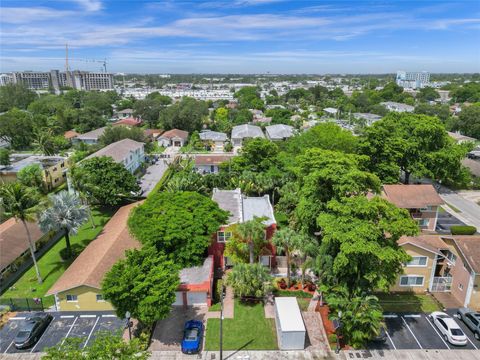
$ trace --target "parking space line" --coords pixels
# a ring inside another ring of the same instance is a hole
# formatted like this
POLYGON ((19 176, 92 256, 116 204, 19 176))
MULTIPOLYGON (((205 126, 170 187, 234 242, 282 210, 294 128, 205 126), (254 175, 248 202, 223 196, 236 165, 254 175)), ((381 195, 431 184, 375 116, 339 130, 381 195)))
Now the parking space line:
POLYGON ((385 329, 385 332, 392 345, 395 351, 396 350, 398 349, 396 347, 388 332, 388 329, 385 329))
POLYGON ((13 317, 9 318, 9 320, 24 320, 27 318, 25 317, 13 317))
POLYGON ((78 318, 77 316, 74 321, 70 327, 70 328, 65 337, 62 341, 61 345, 63 345, 66 339, 69 335, 73 328, 73 327, 75 324, 78 318))
POLYGON ((414 338, 418 345, 419 345, 420 349, 424 349, 423 348, 415 335, 406 321, 403 316, 401 317, 403 321, 407 328, 414 338))
POLYGON ((72 315, 63 315, 59 317, 62 319, 74 318, 76 316, 72 315))
POLYGON ((41 336, 33 347, 30 352, 33 353, 33 352, 36 347, 40 342, 43 337, 53 322, 54 322, 55 318, 54 316, 51 321, 48 325, 47 328, 46 328, 41 336))
POLYGON ((94 318, 97 316, 95 315, 80 315, 80 318, 94 318))
POLYGON ((116 315, 112 314, 104 314, 106 315, 102 315, 102 317, 107 317, 105 318, 110 317, 118 317, 116 315))
POLYGON ((419 314, 406 314, 408 315, 403 315, 404 318, 419 318, 422 316, 419 314))
POLYGON ((478 347, 472 342, 468 336, 466 336, 467 339, 472 345, 477 351, 478 349, 478 347))
POLYGON ((431 323, 433 322, 431 322, 429 317, 427 315, 426 317, 427 321, 434 330, 438 336, 439 336, 442 341, 447 347, 447 348, 451 350, 450 346, 447 343, 443 338, 436 328, 434 324, 431 323))
POLYGON ((12 341, 5 351, 4 354, 6 354, 10 347, 13 345, 14 341, 12 339, 12 341))
POLYGON ((398 318, 398 315, 390 314, 385 314, 387 315, 383 315, 383 318, 398 318))
POLYGON ((101 317, 97 317, 97 318, 94 325, 91 330, 89 334, 83 347, 84 349, 87 345, 89 340, 90 339, 93 332, 100 318, 101 317))

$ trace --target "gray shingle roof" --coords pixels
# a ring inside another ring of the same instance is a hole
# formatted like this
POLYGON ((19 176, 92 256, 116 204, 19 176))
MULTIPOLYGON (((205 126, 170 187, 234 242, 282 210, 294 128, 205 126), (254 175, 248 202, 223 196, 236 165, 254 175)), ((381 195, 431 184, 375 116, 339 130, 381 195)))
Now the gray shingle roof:
POLYGON ((132 152, 140 148, 145 144, 129 139, 124 139, 111 144, 110 144, 96 152, 92 154, 85 159, 96 157, 107 156, 112 158, 116 162, 123 162, 126 157, 132 152))
POLYGON ((99 137, 102 136, 105 131, 106 127, 103 127, 99 128, 83 134, 81 134, 78 136, 77 137, 78 140, 92 140, 90 139, 98 140, 99 137))
POLYGON ((243 222, 251 220, 255 217, 264 217, 268 218, 263 223, 268 226, 276 223, 273 212, 273 208, 269 200, 269 196, 267 195, 261 197, 243 197, 243 222))
POLYGON ((292 126, 281 124, 277 124, 275 125, 267 126, 266 128, 266 132, 268 137, 273 140, 280 140, 288 138, 292 136, 293 136, 293 132, 294 128, 292 126))
POLYGON ((264 138, 264 135, 260 127, 248 124, 244 124, 242 125, 234 126, 232 130, 232 139, 255 138, 264 138))
POLYGON ((202 266, 196 266, 182 269, 179 274, 180 278, 180 284, 200 284, 204 282, 209 280, 212 267, 213 257, 209 255, 205 260, 202 266))
POLYGON ((214 187, 213 191, 212 200, 216 202, 219 206, 222 209, 229 212, 230 216, 228 220, 228 224, 239 223, 241 222, 243 217, 242 215, 243 209, 242 211, 241 189, 229 190, 220 190, 214 187))
POLYGON ((226 141, 227 139, 227 134, 220 132, 213 131, 209 130, 204 130, 199 133, 199 136, 201 140, 221 141, 226 141))

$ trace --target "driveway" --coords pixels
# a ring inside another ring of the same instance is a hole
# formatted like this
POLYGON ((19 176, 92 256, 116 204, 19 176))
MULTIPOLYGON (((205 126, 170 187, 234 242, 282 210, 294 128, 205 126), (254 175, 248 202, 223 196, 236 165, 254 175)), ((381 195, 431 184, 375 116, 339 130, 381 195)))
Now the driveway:
POLYGON ((61 343, 67 338, 82 338, 81 347, 87 347, 100 331, 106 331, 114 333, 118 331, 123 331, 125 320, 118 318, 110 312, 51 312, 53 319, 39 340, 33 347, 23 350, 17 350, 13 345, 13 340, 26 317, 32 313, 21 312, 7 322, 0 330, 0 354, 7 353, 35 353, 44 351, 46 348, 54 346, 61 343))
POLYGON ((143 191, 142 196, 146 196, 152 191, 155 186, 160 180, 168 167, 166 159, 162 159, 160 158, 157 163, 152 165, 148 167, 145 174, 141 179, 140 187, 143 191))
MULTIPOLYGON (((480 349, 480 341, 475 339, 472 332, 466 327, 462 321, 454 317, 457 322, 467 336, 469 341, 466 346, 454 346, 444 340, 439 331, 425 313, 389 313, 384 315, 384 320, 387 330, 387 341, 384 343, 372 343, 368 345, 368 350, 391 350, 414 349, 420 350, 431 349, 460 350, 476 350, 480 349)), ((456 315, 456 308, 446 311, 452 316, 456 315)))
POLYGON ((186 321, 193 319, 203 321, 206 325, 205 316, 208 310, 208 306, 193 307, 189 306, 186 310, 183 306, 175 306, 167 318, 157 322, 153 333, 152 340, 149 350, 154 351, 163 351, 167 350, 172 351, 181 351, 181 343, 183 336, 183 328, 186 321))

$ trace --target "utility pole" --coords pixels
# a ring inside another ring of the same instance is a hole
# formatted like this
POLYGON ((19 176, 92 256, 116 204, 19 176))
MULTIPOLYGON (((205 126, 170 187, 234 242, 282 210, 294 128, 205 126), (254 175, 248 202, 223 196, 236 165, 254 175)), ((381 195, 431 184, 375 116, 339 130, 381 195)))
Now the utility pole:
POLYGON ((226 292, 225 285, 222 284, 221 299, 220 321, 220 360, 223 360, 223 302, 225 295, 225 290, 226 292))
POLYGON ((68 74, 69 70, 68 57, 68 43, 66 43, 65 45, 66 55, 65 61, 66 59, 65 66, 65 70, 68 74))

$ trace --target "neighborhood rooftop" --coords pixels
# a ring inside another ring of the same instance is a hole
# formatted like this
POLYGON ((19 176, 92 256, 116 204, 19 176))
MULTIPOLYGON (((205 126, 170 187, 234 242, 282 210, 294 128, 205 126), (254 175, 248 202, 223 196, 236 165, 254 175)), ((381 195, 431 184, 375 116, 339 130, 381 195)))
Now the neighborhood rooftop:
POLYGON ((19 171, 27 166, 32 165, 40 165, 41 169, 45 169, 66 160, 66 158, 58 156, 30 155, 32 154, 24 155, 19 155, 15 154, 10 157, 11 161, 11 165, 7 166, 1 166, 2 170, 8 172, 15 173, 19 171))
POLYGON ((48 291, 46 295, 53 295, 60 292, 82 286, 87 286, 99 289, 104 276, 117 261, 125 257, 125 251, 134 248, 140 248, 140 243, 131 236, 127 227, 127 220, 131 209, 140 204, 140 201, 121 207, 105 226, 101 234, 87 246, 57 281, 48 291))
POLYGON ((261 138, 265 137, 260 127, 248 124, 244 124, 242 125, 238 125, 233 127, 232 130, 232 138, 240 139, 243 138, 257 138, 257 137, 261 138))
POLYGON ((398 207, 408 209, 413 209, 424 208, 428 206, 435 206, 442 205, 444 202, 431 184, 409 185, 403 185, 399 184, 397 185, 384 185, 383 190, 387 199, 398 207))
POLYGON ((436 254, 441 254, 441 250, 448 249, 448 245, 443 241, 440 235, 434 235, 436 234, 428 235, 422 235, 416 236, 403 236, 397 241, 398 245, 412 244, 413 245, 419 247, 436 254))
POLYGON ((231 159, 232 159, 233 155, 225 155, 223 154, 219 155, 215 155, 211 154, 213 155, 196 155, 195 158, 195 165, 218 165, 231 159))
POLYGON ((229 224, 235 223, 239 223, 251 220, 255 217, 265 217, 268 219, 264 221, 264 225, 271 225, 276 223, 271 203, 270 203, 268 195, 261 197, 247 197, 242 195, 240 189, 238 188, 234 190, 220 190, 216 188, 213 191, 212 199, 218 204, 221 209, 230 212, 229 224))
POLYGON ((213 257, 209 256, 204 261, 203 265, 186 268, 182 269, 179 274, 180 280, 180 284, 183 285, 200 284, 206 282, 204 281, 209 281, 212 269, 213 263, 213 257))
POLYGON ((292 126, 283 124, 274 124, 276 125, 271 125, 266 127, 266 132, 268 137, 273 140, 280 140, 288 138, 292 136, 293 136, 293 132, 294 128, 292 126))
POLYGON ((480 274, 480 236, 443 236, 446 238, 451 238, 455 243, 473 270, 476 274, 480 274))
POLYGON ((107 156, 112 158, 116 162, 122 162, 127 157, 129 153, 143 146, 143 143, 132 140, 127 138, 108 145, 107 146, 92 154, 85 159, 96 157, 107 156))
POLYGON ((106 129, 106 127, 102 127, 97 129, 96 129, 83 134, 78 135, 77 138, 79 140, 96 140, 101 136, 102 136, 106 129))
POLYGON ((204 130, 199 133, 199 135, 200 139, 206 141, 206 140, 215 141, 226 141, 227 139, 227 134, 220 132, 213 131, 209 130, 204 130))
POLYGON ((160 136, 163 138, 173 138, 177 137, 183 139, 187 139, 189 133, 186 131, 181 130, 177 129, 173 129, 166 131, 160 136))

